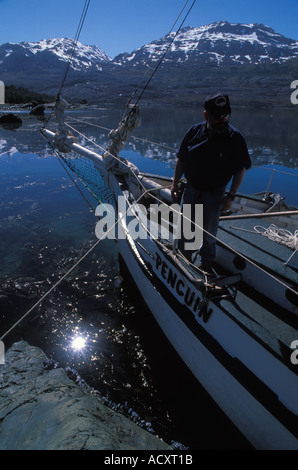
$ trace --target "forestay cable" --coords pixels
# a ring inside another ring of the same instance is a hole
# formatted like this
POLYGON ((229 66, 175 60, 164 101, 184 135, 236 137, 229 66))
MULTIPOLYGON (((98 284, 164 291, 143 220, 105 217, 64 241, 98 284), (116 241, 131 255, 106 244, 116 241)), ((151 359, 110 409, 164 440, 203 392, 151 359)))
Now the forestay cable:
POLYGON ((66 67, 65 71, 59 91, 58 90, 57 98, 59 98, 65 82, 74 54, 77 47, 78 41, 86 16, 90 4, 90 0, 85 0, 85 2, 81 16, 77 30, 74 41, 73 47, 68 61, 66 67))
MULTIPOLYGON (((75 36, 73 45, 72 50, 69 57, 61 84, 58 92, 56 97, 56 101, 60 101, 60 95, 64 86, 69 69, 76 49, 77 47, 78 41, 86 16, 90 3, 91 0, 85 0, 85 2, 79 23, 75 36)), ((53 113, 54 107, 53 107, 47 119, 44 124, 43 128, 45 128, 50 120, 53 113)))
MULTIPOLYGON (((186 1, 183 7, 175 21, 167 35, 170 35, 179 19, 187 5, 189 1, 190 0, 186 0, 186 1)), ((134 91, 133 92, 129 100, 128 99, 127 107, 128 107, 132 100, 139 90, 141 88, 141 84, 142 80, 141 81, 134 91)), ((143 77, 143 79, 145 78, 150 69, 151 68, 148 68, 145 73, 143 77)), ((158 68, 160 64, 158 64, 157 68, 158 68)), ((162 61, 164 57, 163 55, 162 59, 162 61)), ((155 72, 157 70, 156 68, 155 72)))
POLYGON ((98 244, 103 240, 99 239, 69 270, 45 293, 21 318, 7 331, 2 335, 0 339, 1 341, 19 324, 45 299, 76 267, 87 257, 90 252, 94 250, 98 244))
MULTIPOLYGON (((148 80, 138 98, 134 106, 138 104, 149 85, 155 74, 162 63, 166 55, 174 42, 176 38, 183 26, 185 22, 196 2, 196 0, 194 0, 192 4, 186 14, 176 33, 175 33, 173 37, 159 61, 148 80)), ((188 1, 187 1, 182 11, 183 11, 188 1)), ((176 19, 176 21, 172 28, 173 28, 177 21, 176 19)), ((179 18, 182 12, 181 12, 178 18, 179 18)))

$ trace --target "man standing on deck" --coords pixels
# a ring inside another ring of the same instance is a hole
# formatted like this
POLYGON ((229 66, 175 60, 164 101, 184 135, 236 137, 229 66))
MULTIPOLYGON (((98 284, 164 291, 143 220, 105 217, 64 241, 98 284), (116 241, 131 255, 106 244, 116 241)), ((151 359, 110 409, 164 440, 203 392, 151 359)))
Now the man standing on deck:
MULTIPOLYGON (((179 179, 185 174, 187 182, 182 201, 183 204, 192 204, 192 220, 194 220, 194 210, 195 204, 203 204, 203 242, 199 251, 201 258, 200 268, 209 274, 216 254, 216 242, 215 237, 217 233, 220 212, 230 209, 236 194, 240 187, 247 169, 252 165, 244 137, 237 129, 229 124, 229 120, 231 112, 229 97, 224 94, 218 93, 207 98, 204 105, 204 113, 205 121, 195 125, 188 131, 182 142, 178 153, 171 193, 174 201, 177 200, 179 179), (227 185, 233 177, 229 192, 225 194, 227 185)), ((179 248, 187 258, 191 259, 193 252, 184 250, 184 240, 179 240, 179 248)))

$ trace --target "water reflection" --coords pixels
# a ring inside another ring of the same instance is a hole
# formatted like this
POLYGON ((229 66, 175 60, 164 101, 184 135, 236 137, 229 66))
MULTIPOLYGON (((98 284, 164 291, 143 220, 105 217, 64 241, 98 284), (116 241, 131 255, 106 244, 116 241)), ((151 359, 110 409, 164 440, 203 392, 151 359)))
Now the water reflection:
MULTIPOLYGON (((296 126, 298 114, 298 107, 293 106, 286 109, 265 109, 234 108, 232 113, 231 124, 240 129, 245 136, 254 164, 276 164, 288 167, 297 167, 298 161, 297 134, 296 126)), ((170 163, 175 162, 176 153, 187 130, 194 124, 204 119, 201 107, 145 108, 140 110, 142 118, 140 127, 134 130, 133 137, 125 146, 125 150, 136 152, 146 157, 170 163)), ((88 110, 79 115, 69 114, 70 119, 75 117, 75 121, 70 123, 81 132, 104 147, 108 141, 108 129, 115 128, 122 114, 117 110, 88 110)))
MULTIPOLYGON (((288 167, 298 167, 297 127, 298 107, 293 106, 286 109, 267 109, 233 108, 231 119, 231 124, 235 125, 245 136, 254 164, 276 164, 288 167)), ((125 150, 136 152, 148 158, 152 158, 166 162, 174 162, 176 153, 187 130, 195 123, 203 119, 202 105, 191 107, 144 107, 141 111, 141 125, 134 130, 133 137, 126 145, 125 150)), ((73 109, 66 112, 68 122, 91 140, 105 148, 108 142, 108 134, 110 129, 115 128, 122 117, 124 110, 114 109, 99 109, 91 107, 77 110, 73 109)), ((52 156, 52 152, 38 131, 42 125, 34 117, 22 114, 23 126, 15 132, 10 131, 0 128, 0 151, 8 152, 16 146, 21 153, 35 153, 43 157, 52 156)), ((92 148, 92 142, 79 137, 82 144, 92 148)), ((51 119, 50 126, 53 130, 57 127, 51 119)))
POLYGON ((14 131, 18 129, 22 126, 22 122, 18 123, 1 123, 0 125, 5 129, 9 131, 14 131))

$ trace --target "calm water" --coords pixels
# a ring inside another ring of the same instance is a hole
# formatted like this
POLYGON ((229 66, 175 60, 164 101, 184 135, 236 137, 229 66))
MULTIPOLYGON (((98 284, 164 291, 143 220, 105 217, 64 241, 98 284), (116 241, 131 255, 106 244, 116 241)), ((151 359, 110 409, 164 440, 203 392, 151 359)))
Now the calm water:
MULTIPOLYGON (((249 449, 248 444, 191 376, 166 340, 149 313, 145 311, 127 285, 120 279, 116 244, 109 240, 101 243, 34 311, 30 316, 5 339, 6 349, 15 341, 23 339, 43 349, 50 358, 64 366, 70 366, 114 405, 154 432, 168 442, 176 441, 192 449, 249 449), (81 350, 73 340, 79 336, 84 342, 81 350)), ((96 218, 38 131, 43 123, 22 112, 23 125, 15 131, 0 128, 0 308, 1 319, 0 336, 30 308, 97 240, 94 233, 96 218)), ((291 204, 297 204, 298 148, 296 144, 297 109, 293 108, 287 110, 255 111, 239 109, 234 111, 232 123, 245 134, 254 164, 277 168, 282 171, 274 176, 272 190, 281 192, 291 204)), ((122 152, 142 169, 154 173, 172 175, 176 151, 186 130, 202 118, 196 109, 155 109, 145 108, 142 112, 142 124, 133 134, 140 139, 132 139, 122 152)), ((72 125, 94 142, 105 147, 107 143, 107 128, 114 128, 122 116, 119 110, 81 109, 68 112, 72 125)), ((272 172, 255 168, 248 173, 241 190, 252 192, 266 190, 272 172)), ((92 204, 97 205, 90 195, 85 193, 92 204)))

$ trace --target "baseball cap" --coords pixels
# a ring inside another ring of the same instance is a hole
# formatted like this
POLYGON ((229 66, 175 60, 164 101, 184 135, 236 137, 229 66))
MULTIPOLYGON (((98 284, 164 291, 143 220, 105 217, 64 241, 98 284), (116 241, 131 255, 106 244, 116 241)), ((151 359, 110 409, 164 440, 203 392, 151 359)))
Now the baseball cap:
POLYGON ((206 98, 204 106, 205 110, 211 113, 214 117, 219 117, 223 115, 231 114, 231 108, 228 95, 219 93, 217 93, 217 94, 209 96, 206 98))

